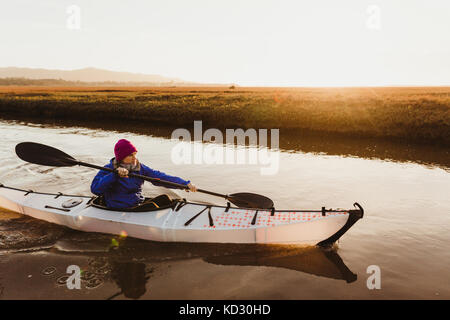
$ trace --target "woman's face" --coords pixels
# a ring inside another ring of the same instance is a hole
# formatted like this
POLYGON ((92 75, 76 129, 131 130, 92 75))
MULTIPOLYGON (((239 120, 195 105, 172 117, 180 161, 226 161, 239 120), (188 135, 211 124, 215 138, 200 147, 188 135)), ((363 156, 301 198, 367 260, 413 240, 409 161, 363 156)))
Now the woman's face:
POLYGON ((137 164, 137 160, 136 156, 137 152, 135 152, 130 155, 126 157, 122 160, 122 163, 127 164, 131 164, 135 165, 137 164))

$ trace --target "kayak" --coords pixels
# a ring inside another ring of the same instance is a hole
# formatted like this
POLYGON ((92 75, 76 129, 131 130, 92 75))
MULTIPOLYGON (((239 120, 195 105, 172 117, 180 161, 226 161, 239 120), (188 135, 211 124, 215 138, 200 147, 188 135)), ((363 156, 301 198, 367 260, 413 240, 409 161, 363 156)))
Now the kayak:
POLYGON ((183 199, 176 199, 165 205, 144 211, 131 209, 114 210, 101 205, 99 197, 72 195, 60 193, 46 193, 9 187, 0 184, 0 207, 52 223, 65 226, 80 231, 105 233, 161 242, 239 243, 276 244, 294 244, 328 246, 333 244, 359 220, 363 217, 364 210, 358 203, 354 203, 354 209, 327 209, 323 207, 319 210, 289 210, 263 209, 232 207, 228 201, 227 206, 190 202, 183 199))

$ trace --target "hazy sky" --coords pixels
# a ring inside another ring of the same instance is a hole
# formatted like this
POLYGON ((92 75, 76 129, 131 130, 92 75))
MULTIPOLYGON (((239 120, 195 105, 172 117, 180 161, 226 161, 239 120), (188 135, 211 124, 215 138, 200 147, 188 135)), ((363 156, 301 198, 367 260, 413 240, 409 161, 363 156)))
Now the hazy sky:
POLYGON ((91 67, 175 77, 190 81, 214 83, 236 83, 242 85, 300 86, 397 85, 450 85, 450 0, 333 0, 285 1, 215 0, 195 1, 82 0, 16 0, 12 1, 0 0, 0 67, 13 66, 58 69, 73 69, 91 67))

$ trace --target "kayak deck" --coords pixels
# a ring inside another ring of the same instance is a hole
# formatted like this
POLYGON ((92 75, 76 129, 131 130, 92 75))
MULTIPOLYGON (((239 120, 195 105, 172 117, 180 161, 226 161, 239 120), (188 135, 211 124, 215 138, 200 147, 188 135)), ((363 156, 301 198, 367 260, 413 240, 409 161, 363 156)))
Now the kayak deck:
POLYGON ((355 202, 355 210, 293 210, 286 210, 242 208, 223 206, 194 203, 183 200, 175 201, 173 206, 145 212, 137 212, 104 210, 92 204, 95 197, 35 192, 0 185, 0 206, 27 215, 82 231, 124 234, 129 236, 154 241, 242 243, 294 243, 314 245, 330 245, 336 241, 357 221, 363 217, 363 208, 355 202), (79 202, 72 207, 67 206, 79 202))

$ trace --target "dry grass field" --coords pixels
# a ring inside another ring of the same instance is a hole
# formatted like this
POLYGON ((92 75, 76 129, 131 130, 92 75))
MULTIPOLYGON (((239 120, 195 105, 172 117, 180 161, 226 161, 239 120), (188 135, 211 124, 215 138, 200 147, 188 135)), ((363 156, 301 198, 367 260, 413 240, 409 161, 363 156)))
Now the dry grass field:
POLYGON ((397 138, 415 142, 423 142, 450 146, 450 87, 390 87, 368 88, 262 88, 238 87, 234 88, 220 87, 62 87, 2 86, 0 90, 0 116, 25 117, 100 121, 117 120, 170 126, 192 128, 194 120, 202 120, 205 128, 282 128, 302 132, 318 132, 351 136, 397 138))

